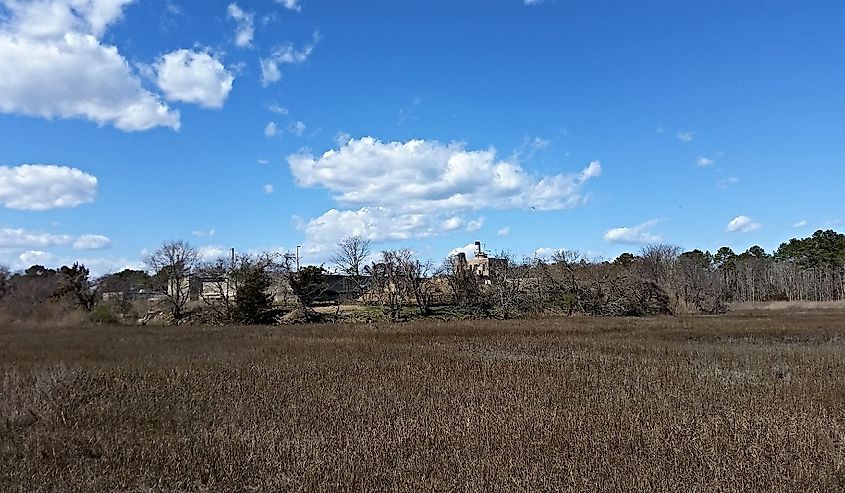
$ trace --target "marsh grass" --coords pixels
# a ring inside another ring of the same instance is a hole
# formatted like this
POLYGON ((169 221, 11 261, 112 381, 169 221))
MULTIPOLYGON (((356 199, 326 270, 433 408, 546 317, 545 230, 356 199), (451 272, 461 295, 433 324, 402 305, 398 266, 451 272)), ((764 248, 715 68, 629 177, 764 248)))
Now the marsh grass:
POLYGON ((0 489, 4 491, 456 491, 831 491, 845 489, 845 351, 842 312, 830 310, 798 315, 780 312, 751 312, 727 316, 632 319, 565 318, 515 321, 421 321, 398 325, 329 325, 274 328, 14 327, 0 329, 0 489))

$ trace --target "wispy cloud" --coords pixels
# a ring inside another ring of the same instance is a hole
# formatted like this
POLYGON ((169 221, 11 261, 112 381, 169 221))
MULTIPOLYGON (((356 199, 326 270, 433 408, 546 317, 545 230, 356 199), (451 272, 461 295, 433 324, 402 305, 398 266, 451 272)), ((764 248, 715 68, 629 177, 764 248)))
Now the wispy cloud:
POLYGON ((687 143, 691 142, 694 138, 694 134, 696 134, 692 131, 678 131, 676 134, 676 138, 682 142, 687 143))
POLYGON ((298 137, 302 137, 306 130, 306 125, 301 121, 291 122, 287 127, 287 131, 293 135, 298 137))
POLYGON ((235 44, 239 47, 247 47, 251 45, 254 34, 254 14, 243 10, 235 3, 231 3, 228 7, 227 12, 228 18, 233 19, 237 25, 235 36, 235 44))
POLYGON ((716 187, 721 190, 728 188, 739 183, 741 181, 735 177, 729 177, 724 179, 717 182, 716 187))

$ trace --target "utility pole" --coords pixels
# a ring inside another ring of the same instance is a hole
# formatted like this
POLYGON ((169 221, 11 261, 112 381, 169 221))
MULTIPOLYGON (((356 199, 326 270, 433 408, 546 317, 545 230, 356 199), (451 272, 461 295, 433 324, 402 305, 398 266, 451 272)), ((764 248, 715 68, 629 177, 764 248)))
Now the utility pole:
POLYGON ((296 250, 296 264, 297 272, 301 271, 300 270, 300 251, 301 245, 297 245, 296 250))

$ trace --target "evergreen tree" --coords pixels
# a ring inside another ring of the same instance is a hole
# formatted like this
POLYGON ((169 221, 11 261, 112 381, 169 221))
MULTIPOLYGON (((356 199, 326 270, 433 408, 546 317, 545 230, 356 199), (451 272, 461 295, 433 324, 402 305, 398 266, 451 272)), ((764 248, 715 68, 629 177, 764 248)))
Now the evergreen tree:
POLYGON ((273 324, 276 314, 273 308, 273 296, 270 290, 272 279, 265 269, 258 265, 249 267, 235 296, 235 305, 234 316, 238 322, 246 324, 273 324))

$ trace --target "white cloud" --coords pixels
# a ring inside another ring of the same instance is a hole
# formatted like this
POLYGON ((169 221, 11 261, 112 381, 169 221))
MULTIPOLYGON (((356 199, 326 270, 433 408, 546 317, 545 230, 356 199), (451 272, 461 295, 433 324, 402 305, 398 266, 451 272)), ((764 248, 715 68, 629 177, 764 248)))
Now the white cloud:
POLYGON ((200 260, 205 261, 213 261, 226 256, 230 255, 230 250, 223 247, 219 245, 206 245, 204 246, 197 247, 197 250, 200 260))
POLYGON ((216 230, 215 229, 212 229, 208 230, 196 230, 192 232, 192 235, 199 238, 208 237, 212 237, 216 234, 216 230))
POLYGON ((91 276, 96 277, 126 269, 143 270, 145 265, 140 261, 123 258, 105 257, 81 257, 57 256, 53 253, 38 249, 28 249, 26 250, 14 250, 0 251, 0 264, 6 264, 13 270, 24 270, 33 265, 43 265, 49 268, 57 268, 63 265, 71 265, 76 262, 83 264, 89 269, 91 276))
POLYGON ((288 115, 289 111, 289 109, 274 103, 272 104, 268 104, 267 106, 267 110, 271 112, 283 115, 288 115))
POLYGON ((278 131, 278 130, 277 126, 275 122, 271 121, 266 126, 264 130, 264 135, 269 138, 271 138, 277 135, 278 131))
POLYGON ((804 220, 801 220, 791 225, 794 228, 802 228, 807 226, 808 225, 808 221, 804 220))
POLYGON ((441 228, 446 231, 453 231, 458 229, 462 227, 464 223, 464 219, 458 216, 454 216, 447 219, 442 223, 441 228))
POLYGON ((595 160, 580 172, 541 177, 532 176, 516 163, 497 160, 495 150, 468 151, 462 143, 443 144, 433 141, 383 142, 367 137, 358 140, 349 139, 336 150, 330 150, 317 157, 305 151, 289 156, 288 160, 292 174, 299 186, 327 188, 341 205, 360 207, 356 210, 331 210, 302 226, 311 245, 333 243, 345 236, 358 234, 375 241, 401 240, 434 236, 445 230, 466 226, 467 230, 476 231, 484 223, 482 218, 471 220, 465 217, 468 213, 485 209, 523 209, 556 210, 575 207, 583 203, 582 188, 591 179, 600 175, 602 166, 595 160))
POLYGON ((560 249, 541 247, 536 249, 533 253, 533 257, 540 259, 545 259, 547 260, 552 258, 556 254, 565 250, 560 249))
POLYGON ((582 201, 581 189, 587 181, 601 174, 601 164, 594 160, 579 173, 534 177, 518 165, 505 161, 496 161, 496 150, 467 151, 462 143, 442 144, 435 141, 416 140, 384 143, 371 137, 351 139, 337 150, 329 150, 319 157, 303 152, 289 156, 288 161, 293 175, 300 186, 310 187, 321 186, 335 193, 334 199, 343 204, 377 205, 407 212, 435 212, 447 210, 516 209, 558 210, 578 206, 582 201))
POLYGON ((267 184, 263 186, 263 192, 268 195, 272 194, 274 192, 274 188, 273 185, 269 184, 267 184))
POLYGON ((734 177, 729 177, 727 178, 719 181, 716 185, 718 189, 725 189, 731 186, 738 184, 740 181, 738 178, 734 177))
POLYGON ((269 163, 269 161, 265 159, 260 158, 257 160, 258 164, 265 165, 269 163))
POLYGON ((739 215, 728 223, 725 231, 734 232, 746 233, 755 231, 761 228, 761 224, 753 221, 750 217, 743 215, 739 215))
POLYGON ((300 64, 306 61, 310 56, 319 40, 319 33, 314 33, 313 41, 301 50, 297 50, 290 44, 283 45, 275 48, 267 58, 260 58, 261 78, 261 84, 265 87, 280 80, 282 76, 280 65, 285 64, 300 64))
POLYGON ((55 258, 51 253, 38 250, 29 250, 22 253, 18 256, 18 264, 12 267, 14 270, 15 268, 22 269, 27 268, 33 265, 43 265, 53 263, 55 258))
POLYGON ((32 165, 26 164, 15 167, 0 166, 0 201, 6 208, 40 211, 57 208, 69 208, 94 201, 97 190, 97 178, 74 168, 52 165, 32 165))
POLYGON ((531 5, 536 5, 540 4, 543 0, 523 0, 524 5, 530 6, 531 5))
POLYGON ((464 246, 454 248, 450 251, 449 256, 454 256, 460 253, 464 253, 467 257, 472 258, 474 257, 478 247, 474 243, 470 243, 464 246))
POLYGON ((498 237, 506 237, 510 235, 510 227, 504 227, 500 229, 499 229, 497 233, 498 237))
POLYGON ((605 241, 612 243, 633 244, 643 244, 661 241, 661 236, 653 233, 650 230, 659 223, 659 219, 653 219, 632 227, 622 227, 614 228, 606 232, 603 237, 605 241))
POLYGON ((688 143, 692 141, 694 138, 694 132, 690 131, 678 131, 676 134, 677 139, 684 143, 688 143))
POLYGON ((19 248, 23 247, 30 248, 44 248, 54 246, 68 245, 73 240, 72 236, 60 234, 60 235, 43 232, 28 231, 24 229, 4 227, 0 229, 0 248, 19 248))
POLYGON ((474 232, 480 230, 483 226, 484 222, 484 218, 478 218, 467 223, 466 232, 474 232))
POLYGON ((161 57, 156 64, 157 84, 169 100, 198 104, 203 107, 210 108, 222 108, 231 90, 234 79, 221 62, 206 52, 196 52, 182 49, 167 54, 161 57))
POLYGON ((124 258, 106 257, 83 257, 74 259, 67 258, 62 260, 62 265, 69 265, 75 262, 79 262, 89 269, 91 275, 96 277, 129 269, 136 270, 144 270, 146 267, 144 263, 138 260, 132 260, 124 258))
POLYGON ((96 250, 108 248, 112 246, 112 242, 107 236, 87 234, 79 237, 74 241, 73 246, 74 250, 96 250))
POLYGON ((306 130, 306 125, 300 121, 290 123, 287 127, 287 131, 292 134, 298 137, 302 137, 306 130))
POLYGON ((696 165, 697 165, 701 167, 705 167, 713 165, 715 161, 706 157, 701 156, 696 159, 696 165))
POLYGON ((235 44, 239 47, 247 47, 251 45, 254 34, 254 14, 251 12, 245 12, 235 3, 231 3, 227 9, 227 14, 229 18, 234 20, 237 24, 235 36, 235 44))
POLYGON ((116 47, 103 44, 100 39, 109 26, 122 16, 123 8, 132 0, 46 0, 30 1, 0 0, 0 7, 6 7, 7 17, 0 17, 0 112, 46 118, 82 118, 101 124, 110 124, 123 131, 140 131, 163 125, 177 130, 180 125, 179 113, 163 104, 157 96, 146 90, 116 47))
POLYGON ((1 227, 0 232, 0 248, 35 248, 42 249, 51 247, 72 245, 75 250, 87 250, 109 248, 113 242, 107 237, 101 235, 87 234, 76 237, 65 234, 55 234, 46 232, 34 231, 19 228, 1 227))
POLYGON ((284 6, 286 9, 299 12, 301 10, 301 6, 299 4, 299 0, 276 0, 276 2, 284 6))

